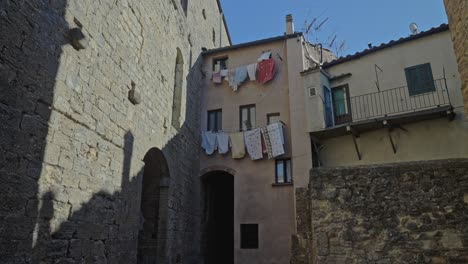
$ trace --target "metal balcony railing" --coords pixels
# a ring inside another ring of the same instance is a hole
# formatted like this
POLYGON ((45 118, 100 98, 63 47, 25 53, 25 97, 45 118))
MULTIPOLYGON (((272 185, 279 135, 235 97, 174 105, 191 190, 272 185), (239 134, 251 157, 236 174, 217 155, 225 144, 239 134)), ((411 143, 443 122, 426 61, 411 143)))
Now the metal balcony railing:
POLYGON ((325 105, 325 118, 328 127, 335 125, 360 121, 370 119, 400 114, 413 112, 451 105, 450 97, 448 92, 445 78, 434 80, 434 86, 429 89, 430 91, 413 95, 411 95, 407 86, 404 86, 356 96, 350 97, 340 100, 331 100, 332 106, 325 105))

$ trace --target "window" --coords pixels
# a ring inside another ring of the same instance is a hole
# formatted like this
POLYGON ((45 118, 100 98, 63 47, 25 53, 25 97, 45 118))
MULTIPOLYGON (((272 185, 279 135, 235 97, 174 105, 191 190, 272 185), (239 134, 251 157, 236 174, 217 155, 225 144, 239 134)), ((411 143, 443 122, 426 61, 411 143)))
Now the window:
POLYGON ((210 131, 216 132, 217 131, 222 130, 222 110, 220 109, 216 110, 214 110, 208 111, 208 117, 207 126, 207 130, 210 131))
POLYGON ((213 66, 212 68, 214 72, 218 72, 220 70, 227 69, 227 67, 228 57, 222 57, 224 58, 219 58, 213 59, 213 66))
POLYGON ((347 123, 352 121, 350 102, 349 89, 347 84, 332 88, 331 92, 335 119, 335 125, 340 124, 347 123))
POLYGON ((183 59, 182 54, 179 48, 177 48, 177 53, 175 66, 174 81, 173 99, 172 112, 172 118, 171 123, 176 129, 180 129, 180 123, 182 103, 183 76, 183 59))
POLYGON ((212 39, 214 46, 216 43, 216 34, 214 28, 212 30, 212 39))
POLYGON ((241 224, 241 249, 257 249, 259 245, 258 232, 258 224, 241 224))
POLYGON ((435 87, 432 72, 430 63, 425 63, 427 64, 423 64, 405 68, 405 71, 407 82, 410 97, 411 96, 416 95, 424 93, 431 92, 435 91, 435 87))
POLYGON ((206 13, 205 9, 202 9, 202 15, 204 19, 205 21, 206 19, 206 13))
POLYGON ((189 0, 181 0, 181 4, 184 11, 185 15, 187 15, 188 1, 189 0))
POLYGON ((281 121, 280 118, 280 113, 269 113, 271 114, 267 114, 267 122, 268 126, 269 124, 273 124, 281 121))
POLYGON ((241 131, 245 131, 250 130, 256 127, 256 122, 255 105, 246 105, 244 106, 240 106, 240 129, 241 131))
POLYGON ((291 160, 289 159, 278 159, 280 160, 276 160, 276 168, 275 172, 276 178, 276 183, 291 183, 292 181, 292 175, 291 160))

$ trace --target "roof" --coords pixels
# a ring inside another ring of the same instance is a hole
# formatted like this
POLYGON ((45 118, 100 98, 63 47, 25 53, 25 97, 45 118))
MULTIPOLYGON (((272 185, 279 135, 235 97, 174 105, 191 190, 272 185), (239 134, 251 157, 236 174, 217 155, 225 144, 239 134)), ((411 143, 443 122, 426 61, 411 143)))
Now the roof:
POLYGON ((224 52, 238 49, 246 47, 256 46, 258 45, 265 44, 281 40, 287 40, 285 39, 295 38, 299 36, 303 36, 301 32, 296 32, 296 33, 280 36, 264 39, 234 45, 213 49, 202 52, 202 55, 209 55, 221 52, 224 52))
POLYGON ((393 40, 387 43, 383 43, 378 46, 358 52, 352 55, 349 55, 345 57, 341 57, 333 61, 326 63, 322 65, 323 68, 327 68, 346 62, 357 59, 372 53, 404 43, 418 39, 435 34, 449 30, 449 24, 441 24, 440 26, 429 29, 430 30, 420 32, 420 33, 396 40, 393 40))

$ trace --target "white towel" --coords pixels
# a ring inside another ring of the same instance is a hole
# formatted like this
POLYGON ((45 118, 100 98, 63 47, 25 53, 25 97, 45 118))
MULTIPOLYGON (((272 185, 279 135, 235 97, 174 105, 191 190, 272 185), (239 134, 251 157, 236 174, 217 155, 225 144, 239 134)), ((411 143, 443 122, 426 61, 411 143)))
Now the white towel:
POLYGON ((230 138, 228 133, 220 132, 218 132, 217 135, 218 153, 223 154, 225 154, 229 152, 230 138))
POLYGON ((257 80, 256 79, 256 73, 257 67, 257 63, 253 63, 255 64, 251 64, 247 66, 248 75, 250 80, 253 81, 257 80))
POLYGON ((263 157, 261 139, 261 134, 260 129, 253 129, 255 130, 245 131, 244 134, 245 144, 248 152, 252 160, 256 160, 264 158, 263 157))
POLYGON ((212 155, 217 148, 217 137, 215 133, 209 132, 203 132, 202 135, 202 147, 204 148, 207 155, 212 155))
POLYGON ((273 124, 267 126, 268 133, 268 137, 269 135, 272 151, 273 157, 276 157, 284 154, 285 153, 283 143, 284 139, 282 139, 282 127, 280 123, 275 123, 273 124))
POLYGON ((224 69, 220 71, 222 77, 228 77, 229 70, 228 69, 224 69))
POLYGON ((269 52, 264 52, 258 59, 259 62, 262 61, 270 59, 272 52, 268 51, 269 52))

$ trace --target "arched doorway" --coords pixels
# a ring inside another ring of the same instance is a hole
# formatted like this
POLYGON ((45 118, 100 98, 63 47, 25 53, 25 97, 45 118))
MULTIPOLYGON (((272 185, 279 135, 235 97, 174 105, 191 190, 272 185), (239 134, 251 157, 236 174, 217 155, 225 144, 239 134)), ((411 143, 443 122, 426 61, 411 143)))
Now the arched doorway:
POLYGON ((149 264, 158 263, 165 258, 165 233, 167 229, 167 210, 169 178, 169 171, 166 159, 161 151, 156 148, 151 148, 144 157, 145 164, 142 184, 140 213, 140 224, 138 246, 138 264, 149 264))
POLYGON ((212 264, 218 263, 229 264, 234 263, 234 176, 228 172, 222 171, 212 171, 203 175, 202 178, 204 189, 204 212, 205 234, 205 246, 206 264, 212 264))

